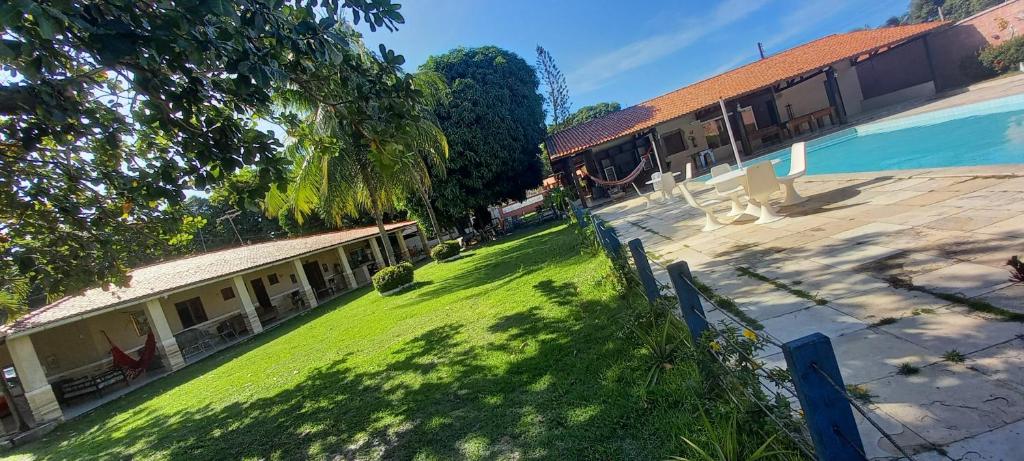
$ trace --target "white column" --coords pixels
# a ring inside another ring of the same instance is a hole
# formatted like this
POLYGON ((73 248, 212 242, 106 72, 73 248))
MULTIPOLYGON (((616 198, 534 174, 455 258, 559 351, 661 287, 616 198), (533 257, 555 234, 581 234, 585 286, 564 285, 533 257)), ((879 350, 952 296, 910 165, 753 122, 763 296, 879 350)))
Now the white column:
POLYGON ((399 246, 401 256, 404 260, 412 262, 407 245, 404 237, 404 233, 403 229, 399 229, 395 234, 397 238, 399 246))
POLYGON ((316 301, 315 293, 309 283, 300 259, 294 259, 292 261, 298 279, 307 302, 310 307, 314 307, 318 305, 316 301))
POLYGON ((344 277, 349 288, 353 289, 357 287, 356 279, 350 265, 346 251, 344 250, 344 246, 338 246, 337 250, 342 267, 344 277))
POLYGON ((735 158, 737 162, 737 167, 742 169, 742 162, 739 155, 738 150, 729 118, 727 109, 722 98, 719 101, 723 117, 723 120, 726 126, 731 145, 735 158))
POLYGON ((29 335, 24 336, 9 337, 6 342, 26 399, 33 416, 36 425, 52 420, 63 418, 63 414, 52 388, 48 382, 29 335))
POLYGON ((241 276, 234 276, 232 280, 235 290, 241 302, 241 310, 245 324, 250 333, 255 335, 263 331, 263 328, 245 284, 241 276))
POLYGON ((369 240, 372 252, 376 263, 379 269, 385 267, 386 265, 381 253, 381 250, 377 242, 376 236, 369 240))
POLYGON ((155 337, 157 346, 161 354, 160 354, 165 367, 169 370, 176 370, 185 366, 185 362, 167 320, 161 304, 158 299, 150 299, 145 306, 145 310, 155 337))

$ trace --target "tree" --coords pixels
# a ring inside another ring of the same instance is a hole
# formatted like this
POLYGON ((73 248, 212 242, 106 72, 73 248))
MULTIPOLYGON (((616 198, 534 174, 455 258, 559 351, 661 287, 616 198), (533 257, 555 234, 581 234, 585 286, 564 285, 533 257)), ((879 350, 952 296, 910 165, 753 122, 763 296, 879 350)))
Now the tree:
POLYGON ((539 82, 533 69, 517 54, 491 46, 477 48, 458 48, 443 55, 430 57, 421 68, 443 75, 451 90, 451 101, 435 111, 441 128, 447 136, 450 151, 446 178, 434 178, 433 191, 435 210, 441 226, 464 222, 467 211, 472 210, 481 220, 489 220, 487 206, 509 200, 523 200, 527 190, 538 187, 542 179, 539 146, 545 133, 543 100, 538 91, 539 82))
MULTIPOLYGON (((339 0, 156 2, 101 0, 86 2, 40 2, 16 0, 0 4, 0 67, 11 75, 0 87, 0 273, 16 272, 51 296, 100 283, 127 283, 126 273, 142 238, 156 237, 184 199, 183 190, 207 188, 244 165, 255 165, 260 193, 285 177, 286 169, 275 136, 258 128, 255 120, 269 115, 272 93, 324 68, 332 68, 339 79, 365 81, 346 58, 353 53, 349 35, 335 33, 342 14, 353 13, 354 20, 393 30, 403 19, 391 0, 339 0)), ((339 100, 348 117, 357 118, 378 109, 339 100)))
POLYGON ((539 44, 536 48, 537 58, 536 63, 537 71, 545 92, 545 103, 550 111, 551 125, 559 125, 568 118, 570 109, 569 92, 564 76, 556 64, 552 55, 539 44))
POLYGON ((942 7, 945 19, 952 21, 958 21, 969 17, 977 13, 1002 3, 1005 0, 946 0, 942 7))
POLYGON ((935 20, 939 18, 939 9, 943 4, 943 0, 911 0, 908 9, 908 17, 909 23, 913 24, 935 20))
POLYGON ((617 111, 621 110, 621 105, 616 102, 602 102, 596 104, 582 107, 570 115, 559 129, 560 130, 566 129, 604 116, 617 111))
POLYGON ((351 36, 354 54, 346 57, 348 65, 359 67, 363 79, 356 81, 340 78, 338 73, 326 68, 278 95, 279 104, 285 113, 280 119, 288 128, 289 136, 294 140, 285 149, 292 163, 291 177, 286 187, 273 189, 266 199, 266 209, 272 216, 290 212, 301 223, 306 216, 316 214, 331 224, 341 227, 346 217, 358 215, 361 210, 368 210, 373 216, 384 244, 388 264, 394 265, 397 261, 384 227, 384 214, 395 208, 407 189, 402 173, 409 163, 419 160, 420 154, 408 146, 409 139, 420 139, 423 124, 419 104, 422 95, 411 76, 401 73, 400 66, 405 59, 382 47, 379 58, 362 47, 357 33, 340 25, 334 32, 351 36), (349 104, 360 105, 359 117, 351 117, 349 104))

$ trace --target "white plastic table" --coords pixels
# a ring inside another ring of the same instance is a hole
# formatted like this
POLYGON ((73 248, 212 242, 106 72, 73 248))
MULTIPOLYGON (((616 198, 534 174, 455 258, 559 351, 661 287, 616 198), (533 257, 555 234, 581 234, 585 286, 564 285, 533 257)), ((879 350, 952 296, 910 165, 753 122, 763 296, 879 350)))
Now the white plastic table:
MULTIPOLYGON (((745 175, 747 167, 738 168, 714 177, 704 182, 704 184, 711 186, 715 186, 721 183, 739 178, 745 175)), ((769 161, 774 165, 780 162, 782 159, 774 159, 769 161)))

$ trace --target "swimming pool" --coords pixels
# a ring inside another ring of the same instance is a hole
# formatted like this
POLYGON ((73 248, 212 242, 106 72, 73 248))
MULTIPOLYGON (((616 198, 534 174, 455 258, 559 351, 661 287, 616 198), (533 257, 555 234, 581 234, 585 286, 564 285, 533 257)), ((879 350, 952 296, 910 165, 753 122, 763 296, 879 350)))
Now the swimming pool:
MULTIPOLYGON (((869 123, 845 130, 807 142, 808 175, 819 174, 945 167, 1024 163, 1024 94, 1018 95, 899 118, 869 123)), ((789 172, 789 148, 750 161, 746 164, 781 158, 775 169, 780 176, 789 172)))

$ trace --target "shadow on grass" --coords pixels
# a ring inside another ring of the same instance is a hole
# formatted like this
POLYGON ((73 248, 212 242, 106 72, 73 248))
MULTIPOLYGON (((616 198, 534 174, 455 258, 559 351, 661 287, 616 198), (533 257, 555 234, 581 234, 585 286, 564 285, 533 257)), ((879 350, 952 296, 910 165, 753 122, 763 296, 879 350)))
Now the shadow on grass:
MULTIPOLYGON (((643 367, 637 364, 637 345, 616 335, 622 328, 617 319, 630 307, 614 296, 581 298, 576 282, 547 279, 532 286, 536 294, 556 306, 512 308, 484 328, 496 338, 482 343, 471 328, 456 319, 429 329, 401 343, 379 367, 356 366, 353 354, 345 355, 309 370, 301 381, 266 397, 198 407, 170 414, 131 408, 285 335, 361 293, 357 291, 303 317, 294 319, 247 343, 184 370, 93 415, 59 428, 38 446, 37 459, 98 458, 131 459, 157 455, 175 460, 256 458, 263 459, 462 459, 467 458, 652 459, 678 453, 678 417, 696 412, 696 402, 684 396, 666 395, 652 411, 638 396, 643 367), (121 411, 130 412, 132 427, 125 429, 121 411)), ((525 267, 554 258, 581 265, 590 259, 580 256, 570 229, 514 235, 515 244, 479 256, 457 279, 424 286, 425 291, 466 289, 516 278, 525 267)), ((257 374, 248 385, 262 385, 257 374)))

